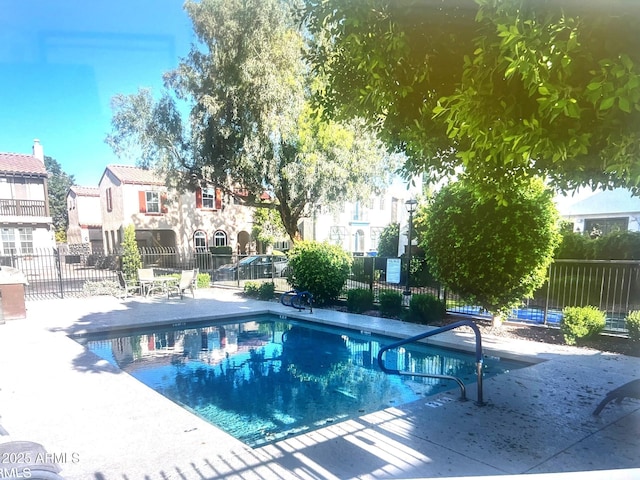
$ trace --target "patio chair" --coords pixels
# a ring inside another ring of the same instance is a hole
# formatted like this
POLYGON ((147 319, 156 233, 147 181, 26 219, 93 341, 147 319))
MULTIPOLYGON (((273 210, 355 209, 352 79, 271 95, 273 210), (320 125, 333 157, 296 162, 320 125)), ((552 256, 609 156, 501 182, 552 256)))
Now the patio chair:
POLYGON ((126 277, 122 271, 117 271, 117 275, 119 283, 120 288, 125 300, 129 294, 136 293, 141 293, 141 285, 127 281, 126 277))
POLYGON ((163 292, 164 286, 160 283, 156 282, 155 276, 153 268, 139 268, 137 272, 138 272, 138 281, 141 286, 143 296, 149 296, 152 292, 156 291, 163 292))
POLYGON ((179 282, 173 286, 169 286, 169 292, 174 291, 179 294, 181 299, 182 299, 186 290, 190 290, 194 299, 195 297, 195 291, 197 284, 197 279, 198 269, 193 269, 191 270, 182 270, 179 282))
POLYGON ((615 400, 617 404, 620 404, 624 398, 631 398, 640 399, 640 379, 635 379, 609 392, 596 408, 593 413, 594 417, 600 414, 600 413, 607 404, 615 400))

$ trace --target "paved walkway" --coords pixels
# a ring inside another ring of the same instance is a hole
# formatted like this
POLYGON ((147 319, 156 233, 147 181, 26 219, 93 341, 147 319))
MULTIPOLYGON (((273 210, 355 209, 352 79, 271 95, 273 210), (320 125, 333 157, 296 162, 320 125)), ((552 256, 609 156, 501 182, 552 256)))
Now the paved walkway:
MULTIPOLYGON (((251 449, 158 394, 91 353, 69 338, 68 334, 154 323, 227 316, 253 312, 297 312, 274 302, 249 301, 222 289, 197 290, 197 298, 136 298, 123 301, 108 297, 27 302, 27 319, 10 321, 0 327, 0 435, 0 443, 21 440, 41 443, 61 467, 60 475, 68 480, 264 479, 285 478, 318 479, 360 479, 498 476, 501 480, 515 474, 533 474, 526 479, 549 478, 548 472, 569 472, 569 478, 640 478, 640 402, 634 399, 610 405, 596 418, 590 413, 609 390, 640 376, 640 359, 593 351, 483 336, 485 353, 531 359, 537 364, 484 381, 486 407, 456 400, 457 390, 399 407, 381 411, 257 449, 251 449)), ((413 335, 425 328, 394 321, 318 309, 301 315, 314 320, 395 335, 413 335)), ((475 340, 468 333, 446 333, 437 341, 471 349, 475 340)), ((468 387, 469 397, 475 397, 475 386, 468 387)))

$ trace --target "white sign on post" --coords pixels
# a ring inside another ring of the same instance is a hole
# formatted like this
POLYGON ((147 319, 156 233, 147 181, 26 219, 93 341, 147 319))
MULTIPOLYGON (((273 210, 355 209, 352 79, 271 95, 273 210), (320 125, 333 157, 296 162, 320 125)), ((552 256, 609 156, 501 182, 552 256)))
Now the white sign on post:
POLYGON ((387 259, 386 280, 389 283, 395 283, 400 284, 401 266, 401 259, 393 259, 389 258, 391 259, 387 259))

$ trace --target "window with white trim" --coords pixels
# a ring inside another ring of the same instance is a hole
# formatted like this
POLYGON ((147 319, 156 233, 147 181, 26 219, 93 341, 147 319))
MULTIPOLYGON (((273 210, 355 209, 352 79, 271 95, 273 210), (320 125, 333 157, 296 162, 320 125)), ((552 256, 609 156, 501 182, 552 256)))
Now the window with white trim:
POLYGON ((202 208, 209 209, 215 209, 215 188, 209 187, 205 187, 207 188, 202 188, 202 208))
POLYGON ((23 228, 18 228, 21 250, 22 254, 31 254, 34 252, 33 247, 33 228, 29 227, 25 227, 23 228))
POLYGON ((343 226, 330 226, 330 232, 329 237, 332 243, 337 245, 341 245, 346 235, 346 228, 343 226))
POLYGON ((21 254, 34 254, 33 239, 33 227, 22 227, 17 229, 11 228, 2 228, 1 233, 2 249, 2 253, 6 255, 18 253, 21 254))
POLYGON ((15 232, 13 228, 2 228, 1 234, 2 240, 2 246, 3 254, 7 255, 10 254, 16 253, 15 232))
POLYGON ((370 229, 371 245, 371 250, 377 250, 378 248, 379 240, 382 233, 384 229, 383 227, 373 227, 370 229))
POLYGON ((113 205, 112 190, 109 186, 106 190, 106 207, 108 212, 111 212, 113 209, 113 205))
POLYGON ((193 239, 194 237, 194 246, 196 250, 202 250, 207 248, 207 241, 206 234, 203 230, 199 230, 194 233, 193 239))
POLYGON ((220 230, 219 230, 214 233, 214 246, 218 247, 221 246, 226 246, 227 244, 227 235, 224 231, 220 230))
POLYGON ((146 213, 160 213, 160 196, 158 192, 148 191, 145 192, 146 200, 146 213))

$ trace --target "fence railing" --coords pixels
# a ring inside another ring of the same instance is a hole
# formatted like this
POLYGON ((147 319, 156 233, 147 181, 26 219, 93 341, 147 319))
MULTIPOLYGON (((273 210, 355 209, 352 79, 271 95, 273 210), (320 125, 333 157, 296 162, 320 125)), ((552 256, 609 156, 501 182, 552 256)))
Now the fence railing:
MULTIPOLYGON (((629 311, 640 310, 640 261, 592 261, 558 260, 550 266, 547 281, 533 296, 511 312, 511 319, 533 323, 559 325, 562 309, 566 306, 580 306, 593 305, 607 313, 606 331, 625 333, 625 317, 629 311)), ((121 268, 121 255, 92 254, 80 249, 60 249, 38 250, 28 254, 11 254, 0 256, 0 266, 11 266, 23 271, 29 283, 25 287, 25 295, 30 299, 75 296, 83 293, 85 283, 117 279, 115 271, 121 268)), ((139 248, 144 268, 153 268, 163 273, 195 268, 210 275, 212 285, 225 286, 242 289, 247 281, 273 281, 279 293, 290 289, 287 279, 288 265, 286 257, 266 255, 243 256, 234 254, 226 255, 214 255, 207 251, 184 254, 172 248, 139 248)), ((391 279, 387 259, 382 257, 354 257, 351 273, 347 281, 341 298, 345 300, 348 290, 363 288, 372 291, 376 300, 382 291, 396 291, 401 293, 407 288, 406 259, 400 258, 400 276, 397 278, 397 259, 395 259, 395 278, 391 279)), ((413 294, 428 293, 444 300, 450 313, 489 315, 478 306, 467 304, 456 295, 443 289, 420 263, 411 263, 410 289, 413 294)))

